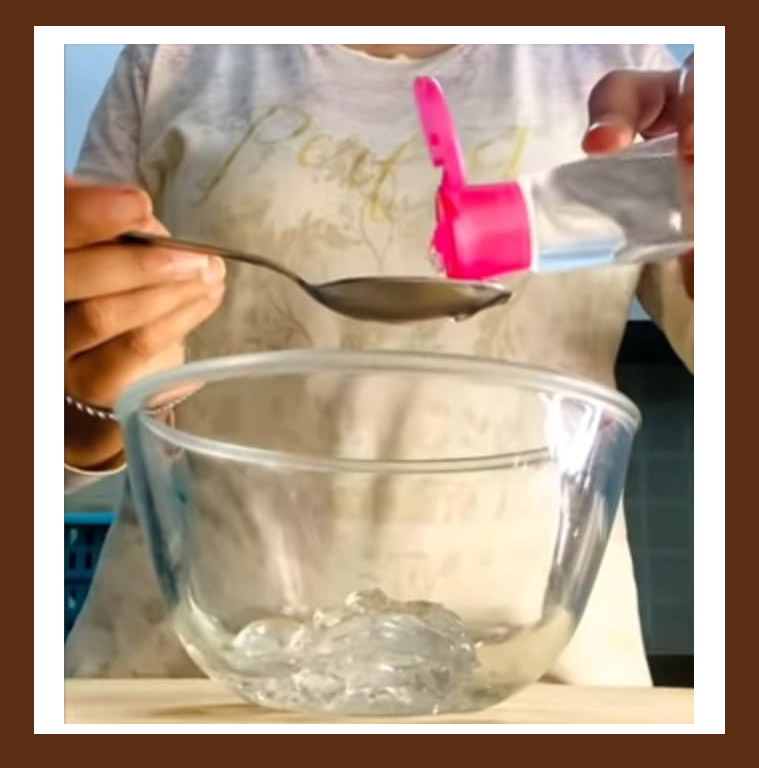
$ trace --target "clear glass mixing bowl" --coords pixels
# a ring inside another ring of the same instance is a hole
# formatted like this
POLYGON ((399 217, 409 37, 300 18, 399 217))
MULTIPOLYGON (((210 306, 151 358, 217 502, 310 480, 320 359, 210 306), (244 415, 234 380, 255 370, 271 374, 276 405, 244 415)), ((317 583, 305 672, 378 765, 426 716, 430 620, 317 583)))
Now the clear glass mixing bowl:
POLYGON ((116 408, 125 430, 130 480, 152 559, 179 638, 200 668, 251 701, 267 707, 361 715, 414 715, 478 709, 495 703, 545 674, 571 638, 593 586, 620 497, 639 413, 624 396, 602 387, 546 371, 480 359, 419 353, 328 351, 286 351, 204 361, 150 377, 130 388, 116 408), (180 393, 186 395, 171 420, 150 410, 180 393))

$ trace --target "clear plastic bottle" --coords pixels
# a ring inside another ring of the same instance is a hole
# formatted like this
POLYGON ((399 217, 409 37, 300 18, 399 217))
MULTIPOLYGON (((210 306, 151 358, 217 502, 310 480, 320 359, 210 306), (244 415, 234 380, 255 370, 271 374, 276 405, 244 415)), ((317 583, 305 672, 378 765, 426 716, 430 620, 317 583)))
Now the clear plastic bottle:
POLYGON ((482 280, 524 270, 540 272, 568 270, 616 264, 643 263, 674 258, 693 247, 693 224, 692 201, 682 200, 676 136, 669 135, 652 141, 636 143, 622 152, 607 156, 582 158, 550 170, 501 184, 467 185, 458 140, 439 85, 433 78, 419 78, 414 86, 419 112, 433 164, 444 170, 437 197, 437 225, 431 246, 441 269, 452 279, 482 280))

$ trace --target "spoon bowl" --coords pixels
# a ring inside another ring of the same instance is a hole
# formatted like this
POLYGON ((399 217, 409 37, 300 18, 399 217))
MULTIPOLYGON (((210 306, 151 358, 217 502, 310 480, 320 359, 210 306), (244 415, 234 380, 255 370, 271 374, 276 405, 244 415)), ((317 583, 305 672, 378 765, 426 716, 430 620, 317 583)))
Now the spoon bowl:
POLYGON ((357 320, 390 323, 406 323, 445 318, 464 320, 486 309, 507 303, 512 293, 498 284, 490 282, 460 281, 431 277, 363 276, 347 278, 316 284, 307 282, 299 275, 277 263, 260 256, 200 242, 140 232, 129 232, 119 238, 124 243, 190 250, 256 266, 274 271, 294 283, 321 305, 337 313, 357 320))

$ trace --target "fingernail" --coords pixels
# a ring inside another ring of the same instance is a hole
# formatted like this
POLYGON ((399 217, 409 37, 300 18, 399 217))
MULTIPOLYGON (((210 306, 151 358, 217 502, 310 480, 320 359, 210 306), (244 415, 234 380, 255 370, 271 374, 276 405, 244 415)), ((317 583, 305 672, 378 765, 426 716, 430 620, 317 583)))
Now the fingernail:
POLYGON ((204 268, 202 277, 204 282, 211 284, 219 283, 223 280, 226 272, 224 261, 220 257, 215 257, 210 259, 206 267, 204 268))
POLYGON ((205 255, 192 252, 178 252, 174 251, 171 257, 171 271, 179 277, 184 277, 205 273, 209 266, 210 258, 205 255))
POLYGON ((604 128, 608 128, 613 127, 612 123, 605 120, 600 120, 602 121, 597 121, 593 123, 588 127, 587 132, 589 133, 604 128))
POLYGON ((592 123, 587 130, 583 142, 586 148, 598 151, 612 151, 621 149, 627 146, 634 137, 632 130, 625 124, 618 120, 604 119, 592 123))
POLYGON ((610 132, 614 134, 618 134, 624 131, 624 126, 620 125, 619 121, 607 119, 602 119, 591 124, 587 129, 586 134, 594 134, 600 132, 610 132))

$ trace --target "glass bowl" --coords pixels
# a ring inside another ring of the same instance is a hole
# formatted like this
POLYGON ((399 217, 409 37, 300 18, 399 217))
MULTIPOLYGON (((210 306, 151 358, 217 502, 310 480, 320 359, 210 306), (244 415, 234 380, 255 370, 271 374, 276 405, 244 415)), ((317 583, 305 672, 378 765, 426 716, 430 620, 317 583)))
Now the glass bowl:
POLYGON ((152 560, 178 636, 191 657, 208 676, 225 682, 247 700, 271 708, 370 716, 420 715, 480 709, 496 703, 545 674, 568 643, 582 615, 607 543, 641 415, 628 399, 601 386, 543 370, 481 359, 411 352, 284 351, 196 362, 142 380, 125 392, 116 409, 125 432, 130 481, 152 560), (169 419, 154 408, 180 394, 184 397, 169 419))

